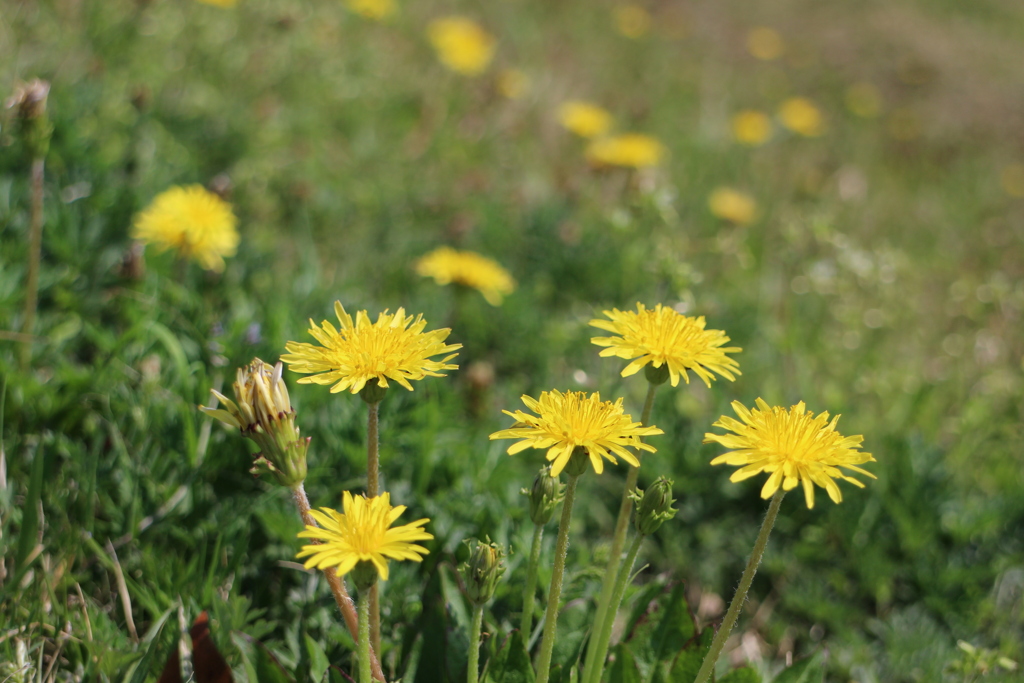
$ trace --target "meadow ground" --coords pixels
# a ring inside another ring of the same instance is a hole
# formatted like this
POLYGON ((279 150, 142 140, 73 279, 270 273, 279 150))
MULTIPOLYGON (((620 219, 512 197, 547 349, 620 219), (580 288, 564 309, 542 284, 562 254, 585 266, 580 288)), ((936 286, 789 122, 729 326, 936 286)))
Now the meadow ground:
MULTIPOLYGON (((618 375, 626 361, 599 357, 588 322, 606 310, 662 303, 728 333, 743 375, 659 389, 652 419, 663 431, 640 471, 641 488, 661 473, 674 478, 679 514, 648 540, 623 613, 642 614, 654 596, 680 582, 701 625, 721 619, 764 513, 759 481, 730 483, 727 469, 708 465, 722 448, 701 440, 734 399, 840 413, 842 434, 862 434, 878 480, 807 510, 798 494, 788 497, 721 671, 747 663, 767 680, 795 657, 818 656, 829 682, 1020 680, 998 656, 1024 665, 1024 8, 1017 0, 944 0, 612 3, 604 0, 409 1, 380 21, 365 4, 300 0, 243 0, 228 8, 189 0, 0 0, 0 95, 37 76, 51 82, 46 111, 54 129, 45 161, 42 258, 30 364, 21 362, 30 243, 31 153, 11 107, 0 126, 0 421, 0 661, 15 662, 22 642, 39 681, 155 677, 172 646, 172 627, 146 642, 155 625, 210 610, 213 638, 239 677, 261 641, 298 680, 325 675, 325 660, 348 671, 352 647, 323 582, 296 564, 298 520, 287 491, 248 474, 252 448, 195 408, 255 356, 275 363, 288 341, 310 341, 307 320, 334 319, 333 301, 371 314, 402 307, 451 332, 460 370, 390 391, 380 410, 382 482, 413 519, 430 517, 430 554, 421 565, 396 563, 382 593, 385 671, 416 683, 463 680, 468 616, 454 570, 471 535, 512 546, 507 575, 485 617, 485 661, 517 624, 531 528, 522 496, 543 459, 537 450, 510 457, 487 435, 508 427, 520 396, 554 388, 621 396, 635 416, 644 402, 644 381, 618 375), (156 196, 173 185, 205 185, 232 203, 241 241, 221 272, 132 241, 132 223, 156 196), (416 260, 441 244, 476 251, 499 261, 517 282, 499 306, 416 274, 416 260), (659 159, 599 163, 590 142, 562 125, 559 107, 571 100, 593 102, 612 114, 611 132, 649 134, 664 147, 659 159), (471 76, 448 67, 435 55, 426 27, 449 14, 470 17, 496 39, 493 54, 471 76)), ((286 371, 302 434, 312 436, 306 489, 314 505, 340 506, 341 492, 365 486, 365 406, 357 397, 306 384, 286 371)), ((581 481, 555 662, 569 662, 587 632, 626 469, 621 464, 581 481)))

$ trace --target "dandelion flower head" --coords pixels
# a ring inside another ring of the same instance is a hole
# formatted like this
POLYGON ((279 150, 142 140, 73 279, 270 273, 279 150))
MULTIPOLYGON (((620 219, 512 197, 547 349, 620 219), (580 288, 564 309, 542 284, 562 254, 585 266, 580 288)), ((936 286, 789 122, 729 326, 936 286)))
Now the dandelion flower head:
POLYGON ((346 490, 343 494, 343 514, 329 508, 309 511, 320 527, 307 525, 297 537, 320 540, 318 544, 303 546, 296 558, 307 557, 304 567, 322 569, 334 568, 339 577, 349 572, 361 561, 373 563, 382 581, 389 577, 388 559, 420 561, 429 551, 413 542, 434 538, 422 528, 429 520, 425 518, 402 526, 391 526, 406 510, 405 506, 391 507, 388 492, 373 498, 355 496, 346 490))
POLYGON ((770 117, 762 111, 754 110, 745 110, 736 114, 732 120, 732 130, 734 138, 741 143, 752 146, 760 146, 769 140, 772 136, 772 123, 770 117))
POLYGON ((458 369, 457 365, 448 364, 462 344, 444 344, 451 330, 447 328, 424 332, 427 322, 420 316, 406 316, 403 307, 391 314, 386 311, 380 314, 376 322, 371 324, 367 311, 358 311, 354 322, 339 301, 335 303, 335 311, 340 323, 340 330, 325 319, 319 327, 311 319, 309 332, 321 345, 289 341, 281 360, 289 365, 292 371, 311 375, 299 379, 298 383, 332 384, 331 394, 347 390, 356 395, 370 380, 376 380, 378 386, 388 388, 390 379, 411 391, 409 380, 420 380, 427 376, 444 377, 444 371, 458 369), (445 353, 450 354, 440 360, 430 358, 445 353))
POLYGON ((607 110, 593 103, 573 100, 565 102, 558 109, 558 120, 564 128, 577 135, 584 138, 593 138, 606 134, 612 125, 614 119, 607 110))
POLYGON ((613 14, 616 28, 620 34, 628 38, 635 39, 642 37, 649 31, 652 21, 650 13, 643 7, 637 4, 625 4, 614 7, 613 14))
POLYGON ((583 392, 561 392, 554 390, 541 393, 538 400, 525 395, 521 399, 536 416, 520 411, 502 411, 517 421, 512 428, 490 434, 490 439, 522 439, 509 447, 507 451, 511 456, 528 448, 547 449, 546 459, 552 463, 550 474, 556 478, 567 465, 576 448, 584 448, 596 473, 603 473, 603 458, 615 464, 617 455, 636 468, 640 462, 627 448, 655 452, 656 448, 642 442, 639 437, 662 434, 662 430, 654 426, 644 427, 624 412, 621 398, 615 402, 601 401, 599 392, 588 396, 583 392))
POLYGON ((591 164, 598 167, 607 166, 614 166, 636 168, 654 167, 660 164, 666 153, 665 149, 661 142, 648 135, 632 133, 603 138, 593 141, 586 150, 586 157, 591 164))
POLYGON ((863 483, 843 473, 839 467, 876 479, 876 476, 856 465, 875 461, 872 455, 858 450, 863 440, 862 435, 844 437, 835 430, 839 415, 830 420, 827 411, 815 416, 800 402, 789 409, 769 406, 758 397, 755 408, 749 410, 738 401, 731 404, 742 422, 724 415, 712 425, 734 433, 721 435, 706 432, 704 443, 718 443, 731 450, 713 459, 711 465, 724 464, 742 467, 730 476, 730 481, 739 482, 764 471, 770 474, 761 491, 762 498, 769 498, 781 487, 787 492, 802 484, 808 509, 814 507, 814 485, 824 488, 835 503, 842 502, 842 495, 835 479, 842 479, 863 489, 863 483))
POLYGON ((730 187, 718 187, 709 195, 708 202, 709 209, 714 216, 741 225, 750 224, 757 216, 757 203, 750 195, 730 187))
POLYGON ((500 305, 504 297, 515 290, 515 282, 507 270, 493 260, 471 251, 461 251, 446 247, 439 247, 418 260, 415 267, 417 273, 426 277, 432 277, 440 286, 453 283, 478 290, 491 305, 500 305))
POLYGON ((783 102, 778 111, 779 121, 789 130, 805 137, 819 137, 825 132, 825 122, 821 111, 811 100, 801 97, 793 97, 783 102))
POLYGON ((198 184, 185 187, 175 186, 158 195, 145 210, 136 216, 131 236, 141 241, 154 244, 161 250, 175 248, 182 257, 190 257, 198 261, 203 268, 219 272, 225 270, 224 258, 235 254, 240 239, 236 229, 237 220, 230 205, 215 194, 208 191, 198 184))
POLYGON ((777 30, 762 26, 750 30, 747 36, 747 48, 750 54, 756 58, 765 61, 775 60, 782 56, 785 48, 783 39, 777 30))
POLYGON ((396 13, 397 7, 394 0, 346 0, 346 5, 350 11, 369 19, 376 20, 383 20, 392 16, 396 13))
POLYGON ((667 365, 672 386, 678 386, 680 377, 689 382, 688 371, 692 371, 710 387, 716 373, 732 381, 740 374, 738 362, 725 354, 739 352, 741 348, 723 346, 731 340, 723 331, 705 329, 705 318, 685 316, 668 307, 657 304, 654 309, 648 309, 641 303, 637 303, 637 312, 613 310, 603 312, 610 320, 596 319, 590 321, 590 325, 613 333, 619 336, 591 338, 592 343, 605 348, 599 354, 603 357, 617 357, 632 360, 620 374, 624 377, 632 375, 648 364, 656 368, 667 365))
POLYGON ((496 39, 471 19, 459 16, 452 16, 432 21, 428 26, 427 31, 428 37, 436 52, 440 61, 448 68, 462 75, 475 76, 483 72, 491 62, 496 48, 496 39))

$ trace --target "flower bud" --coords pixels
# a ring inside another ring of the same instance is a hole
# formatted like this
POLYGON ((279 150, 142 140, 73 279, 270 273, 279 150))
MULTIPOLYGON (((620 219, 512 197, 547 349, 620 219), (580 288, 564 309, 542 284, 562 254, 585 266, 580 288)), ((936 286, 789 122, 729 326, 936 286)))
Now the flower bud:
POLYGON ((646 491, 642 491, 638 488, 631 496, 636 504, 635 524, 637 533, 644 536, 652 534, 666 521, 673 518, 678 511, 670 506, 675 502, 672 496, 673 481, 664 477, 659 477, 646 491))
POLYGON ((14 93, 5 103, 6 108, 15 110, 22 139, 33 158, 43 158, 47 153, 53 128, 46 114, 46 107, 50 84, 39 79, 35 79, 30 82, 19 84, 14 93))
POLYGON ((466 541, 470 551, 469 560, 458 567, 465 583, 468 599, 475 605, 482 606, 492 599, 499 579, 506 570, 502 560, 506 554, 504 549, 499 545, 489 541, 483 542, 476 539, 471 539, 466 541))
POLYGON ((670 378, 670 372, 667 361, 662 363, 658 368, 651 364, 644 365, 644 370, 645 376, 649 383, 656 386, 663 384, 670 378))
POLYGON ((224 405, 224 409, 216 409, 200 406, 200 410, 230 426, 238 428, 242 435, 254 441, 261 449, 250 471, 255 475, 270 474, 281 485, 292 487, 303 482, 307 473, 306 456, 310 439, 301 437, 299 428, 295 424, 295 411, 291 406, 288 391, 282 377, 283 365, 279 362, 272 368, 257 358, 246 367, 238 369, 234 386, 235 402, 215 390, 210 390, 224 405))
POLYGON ((563 495, 563 488, 558 478, 550 476, 551 466, 545 466, 540 471, 534 481, 533 486, 529 489, 521 489, 521 493, 529 497, 529 516, 535 525, 543 526, 549 522, 563 495))

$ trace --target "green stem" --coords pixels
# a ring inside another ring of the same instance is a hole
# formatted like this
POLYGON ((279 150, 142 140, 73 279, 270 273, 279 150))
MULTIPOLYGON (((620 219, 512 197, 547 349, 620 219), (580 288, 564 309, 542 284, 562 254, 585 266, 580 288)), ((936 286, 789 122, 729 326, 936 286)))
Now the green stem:
POLYGON ((565 493, 556 544, 553 570, 549 592, 537 671, 536 683, 548 683, 553 649, 568 542, 568 535, 578 476, 569 475, 565 493))
POLYGON ((520 630, 525 643, 529 642, 532 626, 538 571, 539 557, 542 545, 543 525, 535 524, 533 537, 529 559, 524 597, 522 618, 520 630))
MULTIPOLYGON (((594 623, 595 627, 599 627, 605 619, 618 573, 633 505, 630 495, 637 485, 639 467, 629 467, 625 487, 621 501, 608 562, 603 578, 600 596, 598 600, 594 623)), ((582 682, 587 683, 594 675, 594 670, 597 665, 597 649, 588 645, 582 682)), ((641 424, 645 427, 649 425, 657 385, 649 383, 648 390, 641 418, 641 424)))
MULTIPOLYGON (((368 403, 367 442, 367 497, 372 498, 379 495, 379 412, 380 401, 368 403)), ((371 642, 374 652, 381 652, 379 584, 375 583, 370 590, 370 618, 371 642)))
POLYGON ((370 590, 360 590, 358 603, 359 617, 358 640, 359 678, 359 683, 371 683, 370 642, 369 616, 370 610, 370 590))
MULTIPOLYGON (((623 598, 626 586, 632 573, 632 569, 643 540, 644 536, 637 534, 627 553, 626 557, 620 569, 615 583, 611 601, 602 623, 595 622, 595 627, 600 627, 599 639, 595 642, 591 641, 591 646, 596 652, 594 669, 592 673, 592 683, 600 683, 601 676, 609 647, 611 635, 616 615, 623 598)), ((587 683, 587 679, 583 678, 583 683, 587 683)))
POLYGON ((37 307, 43 221, 43 200, 44 158, 38 157, 33 160, 30 173, 31 181, 31 195, 28 267, 27 276, 25 310, 22 330, 24 338, 20 359, 22 367, 26 368, 30 364, 37 307))
POLYGON ((773 496, 739 585, 729 607, 724 619, 715 636, 694 683, 706 683, 710 678, 718 658, 744 604, 754 576, 763 556, 769 536, 775 522, 785 491, 780 487, 773 496))
POLYGON ((478 683, 479 671, 479 653, 482 625, 482 620, 484 608, 483 605, 474 605, 472 619, 469 644, 468 662, 467 679, 468 683, 478 683))

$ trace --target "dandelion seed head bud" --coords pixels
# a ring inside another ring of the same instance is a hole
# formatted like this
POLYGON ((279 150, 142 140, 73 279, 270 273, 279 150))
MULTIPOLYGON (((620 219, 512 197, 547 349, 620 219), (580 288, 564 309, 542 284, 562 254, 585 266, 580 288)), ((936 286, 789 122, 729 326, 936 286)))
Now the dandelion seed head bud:
POLYGON ((504 548, 498 544, 490 542, 489 537, 485 543, 473 538, 466 542, 470 550, 469 559, 459 567, 463 577, 469 599, 475 605, 484 605, 492 599, 499 580, 506 570, 502 560, 506 554, 504 548))
POLYGON ((539 472, 530 489, 522 489, 521 493, 529 497, 529 511, 530 517, 534 524, 542 526, 548 523, 563 496, 563 487, 557 478, 550 475, 551 467, 546 465, 539 472))
POLYGON ((301 437, 299 428, 295 424, 295 411, 291 405, 287 387, 282 377, 283 367, 281 361, 272 367, 257 358, 246 367, 238 369, 233 389, 235 397, 234 402, 215 390, 210 390, 224 406, 224 410, 200 406, 200 410, 241 431, 242 435, 254 441, 262 450, 255 460, 251 472, 256 475, 269 474, 280 484, 291 487, 303 482, 307 473, 306 456, 310 439, 301 437))
POLYGON ((673 481, 664 477, 659 477, 645 492, 638 489, 631 495, 636 504, 635 524, 637 533, 644 536, 653 534, 666 521, 673 518, 678 511, 670 506, 675 502, 672 496, 673 481))

